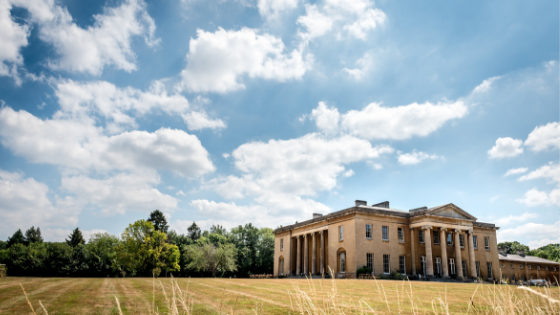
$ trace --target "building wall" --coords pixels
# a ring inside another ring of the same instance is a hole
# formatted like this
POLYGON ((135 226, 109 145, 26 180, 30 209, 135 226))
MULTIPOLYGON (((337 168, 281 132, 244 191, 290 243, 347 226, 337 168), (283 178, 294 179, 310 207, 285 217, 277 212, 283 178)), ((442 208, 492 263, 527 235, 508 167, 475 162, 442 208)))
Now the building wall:
POLYGON ((290 238, 291 233, 288 231, 281 233, 275 235, 274 268, 274 274, 276 275, 280 274, 279 270, 280 264, 280 258, 283 257, 284 259, 284 275, 288 275, 290 266, 290 254, 292 246, 291 237, 290 238), (280 250, 280 243, 282 239, 284 243, 283 250, 280 250))
POLYGON ((492 266, 493 276, 494 279, 500 279, 500 275, 501 271, 500 269, 498 252, 496 230, 478 228, 474 227, 474 235, 478 235, 478 249, 474 249, 475 255, 475 261, 480 261, 480 266, 481 278, 485 279, 489 279, 487 268, 487 262, 492 262, 492 266), (490 250, 486 250, 484 240, 485 237, 489 237, 490 250))
POLYGON ((341 217, 329 222, 328 232, 329 236, 328 241, 328 256, 327 271, 330 267, 334 273, 339 272, 338 259, 338 252, 342 249, 346 251, 346 272, 351 273, 356 273, 356 232, 355 219, 353 215, 341 217), (339 240, 339 226, 344 226, 343 240, 339 240))
POLYGON ((521 276, 525 276, 524 281, 531 279, 531 275, 535 279, 542 279, 553 282, 557 282, 560 277, 560 266, 552 264, 536 263, 528 263, 516 261, 509 261, 502 259, 500 262, 500 271, 503 278, 508 278, 511 282, 512 276, 515 276, 515 281, 521 280, 521 276), (548 266, 548 271, 546 270, 545 266, 548 266), (530 264, 531 269, 527 269, 530 264), (540 266, 540 270, 538 270, 537 266, 540 266), (513 265, 513 268, 510 266, 513 265))

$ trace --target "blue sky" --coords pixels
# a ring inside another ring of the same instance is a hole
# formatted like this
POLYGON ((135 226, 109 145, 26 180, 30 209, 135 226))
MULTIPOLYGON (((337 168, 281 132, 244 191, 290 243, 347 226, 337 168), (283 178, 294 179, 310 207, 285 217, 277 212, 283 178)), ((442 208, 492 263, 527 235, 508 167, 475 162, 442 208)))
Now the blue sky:
POLYGON ((229 228, 246 222, 274 228, 310 218, 313 212, 327 213, 352 206, 356 199, 367 200, 369 204, 390 200, 392 208, 405 209, 454 203, 483 221, 499 225, 498 241, 518 240, 533 247, 560 241, 559 96, 559 3, 551 1, 524 2, 518 1, 407 1, 329 0, 313 2, 295 0, 171 1, 109 0, 105 1, 0 0, 0 203, 0 238, 5 239, 17 229, 40 226, 47 240, 62 240, 77 225, 88 235, 102 230, 118 234, 132 221, 145 217, 155 208, 165 212, 173 229, 183 233, 193 220, 204 228, 217 223, 229 228))

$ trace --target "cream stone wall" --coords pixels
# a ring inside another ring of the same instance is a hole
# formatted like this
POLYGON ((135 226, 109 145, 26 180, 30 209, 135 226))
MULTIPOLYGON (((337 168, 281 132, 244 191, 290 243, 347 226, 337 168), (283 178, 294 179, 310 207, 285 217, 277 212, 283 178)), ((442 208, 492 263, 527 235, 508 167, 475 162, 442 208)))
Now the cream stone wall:
POLYGON ((276 234, 275 241, 274 267, 274 274, 279 276, 280 272, 280 258, 283 257, 284 261, 284 275, 289 275, 290 262, 291 240, 290 233, 289 231, 278 234, 276 234), (280 243, 282 239, 284 243, 283 250, 280 250, 280 243))
POLYGON ((553 283, 560 281, 560 266, 556 264, 534 263, 529 263, 514 261, 501 260, 500 263, 501 274, 503 278, 508 278, 511 282, 511 276, 514 275, 515 277, 515 281, 521 280, 521 276, 524 276, 525 281, 530 280, 532 275, 534 279, 543 279, 549 281, 553 283), (532 269, 528 269, 529 265, 531 265, 532 269), (540 266, 541 270, 538 270, 537 266, 540 266), (546 270, 545 266, 548 266, 548 271, 546 270), (521 270, 521 264, 524 267, 521 270), (502 268, 501 264, 505 264, 502 268), (511 266, 513 263, 513 269, 511 266), (553 269, 556 268, 556 271, 553 269))
POLYGON ((329 223, 328 232, 329 236, 328 243, 329 250, 328 255, 328 262, 327 266, 331 268, 335 273, 340 271, 338 264, 338 251, 344 249, 346 252, 346 272, 351 273, 356 273, 356 235, 355 220, 353 216, 343 216, 345 217, 338 218, 329 223), (339 240, 339 226, 344 226, 343 240, 339 240))

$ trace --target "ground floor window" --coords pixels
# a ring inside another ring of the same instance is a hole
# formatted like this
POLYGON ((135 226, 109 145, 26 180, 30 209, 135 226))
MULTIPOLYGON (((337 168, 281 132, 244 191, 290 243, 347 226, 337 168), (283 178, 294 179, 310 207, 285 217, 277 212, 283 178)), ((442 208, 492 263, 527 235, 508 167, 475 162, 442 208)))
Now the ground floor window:
POLYGON ((280 275, 284 275, 284 259, 282 259, 284 258, 280 259, 280 275))
POLYGON ((340 254, 340 272, 343 272, 347 271, 345 269, 345 252, 344 252, 340 254))
POLYGON ((421 265, 422 273, 424 276, 425 278, 426 274, 426 258, 425 256, 421 256, 421 265))
POLYGON ((525 278, 522 274, 521 279, 523 281, 525 281, 525 278))
POLYGON ((399 256, 399 272, 402 274, 406 274, 405 257, 406 256, 399 256))
POLYGON ((467 267, 466 260, 462 260, 462 269, 463 277, 466 278, 467 276, 467 267))
POLYGON ((390 256, 388 255, 383 255, 383 265, 385 275, 390 273, 390 256))
POLYGON ((372 253, 368 253, 366 254, 367 262, 367 267, 371 269, 373 273, 373 255, 372 253))
POLYGON ((453 275, 457 274, 456 273, 455 265, 455 261, 454 258, 450 258, 449 261, 450 274, 453 275))
POLYGON ((440 257, 436 257, 435 260, 436 269, 436 273, 441 276, 442 274, 441 258, 440 257))
POLYGON ((492 262, 487 262, 488 276, 489 279, 492 279, 493 278, 492 267, 492 262))
POLYGON ((477 278, 481 278, 480 271, 480 262, 478 261, 477 260, 475 264, 476 266, 476 274, 477 278))

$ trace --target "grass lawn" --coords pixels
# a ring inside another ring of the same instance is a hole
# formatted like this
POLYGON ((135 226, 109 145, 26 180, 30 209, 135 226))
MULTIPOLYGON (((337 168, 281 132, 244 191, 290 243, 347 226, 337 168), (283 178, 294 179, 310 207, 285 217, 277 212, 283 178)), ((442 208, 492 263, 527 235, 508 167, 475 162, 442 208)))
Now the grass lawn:
MULTIPOLYGON (((469 312, 475 314, 508 314, 512 313, 527 314, 560 314, 560 304, 555 302, 560 296, 559 288, 531 288, 553 299, 511 286, 376 280, 312 280, 267 279, 177 278, 177 284, 190 304, 191 314, 290 314, 298 314, 303 309, 319 314, 321 310, 330 309, 330 314, 374 312, 381 313, 427 314, 466 313, 470 306, 469 312)), ((39 303, 40 300, 49 314, 120 314, 114 296, 118 297, 123 314, 151 314, 154 304, 161 315, 168 312, 168 301, 172 301, 173 291, 171 278, 155 279, 155 291, 152 278, 28 278, 10 277, 0 279, 0 314, 32 314, 20 284, 25 288, 31 303, 37 314, 45 314, 39 303)), ((176 286, 176 296, 180 295, 176 286)))

